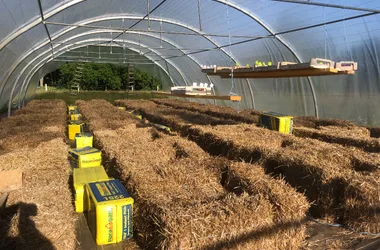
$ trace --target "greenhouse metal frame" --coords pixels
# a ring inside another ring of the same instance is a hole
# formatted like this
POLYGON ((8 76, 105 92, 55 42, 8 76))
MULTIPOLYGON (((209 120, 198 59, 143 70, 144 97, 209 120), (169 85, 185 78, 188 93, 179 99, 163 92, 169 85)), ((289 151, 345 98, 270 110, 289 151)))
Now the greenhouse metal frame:
POLYGON ((186 0, 149 0, 145 1, 131 0, 45 0, 27 1, 3 0, 0 4, 0 97, 0 108, 6 108, 11 115, 11 108, 20 108, 33 97, 40 78, 58 68, 62 63, 74 61, 125 64, 129 63, 160 78, 163 83, 163 90, 169 90, 172 85, 189 85, 195 82, 213 83, 215 95, 237 94, 242 96, 242 102, 212 101, 216 104, 233 106, 238 111, 244 108, 273 111, 300 116, 314 116, 325 118, 347 119, 363 125, 380 126, 380 112, 377 107, 380 94, 380 68, 379 64, 380 26, 380 2, 373 0, 360 1, 350 0, 336 0, 333 4, 326 0, 186 0), (359 67, 355 75, 256 79, 226 79, 215 76, 208 76, 201 72, 201 65, 214 65, 227 66, 252 64, 256 61, 277 62, 281 61, 306 62, 312 58, 326 58, 336 61, 356 61, 359 67))

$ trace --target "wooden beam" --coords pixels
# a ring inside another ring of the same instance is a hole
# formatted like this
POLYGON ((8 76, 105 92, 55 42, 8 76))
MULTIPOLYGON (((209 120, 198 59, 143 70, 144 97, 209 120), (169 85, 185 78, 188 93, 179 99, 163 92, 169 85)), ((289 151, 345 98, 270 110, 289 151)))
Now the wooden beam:
POLYGON ((184 98, 188 98, 207 99, 222 100, 237 101, 241 101, 241 96, 227 96, 209 95, 190 95, 178 94, 174 94, 167 92, 159 92, 151 91, 152 95, 167 96, 180 97, 184 98))
MULTIPOLYGON (((240 70, 238 69, 234 69, 233 76, 235 78, 283 78, 296 77, 319 76, 346 75, 351 75, 355 73, 355 71, 339 71, 333 68, 320 69, 316 68, 306 68, 304 69, 289 69, 283 70, 281 69, 269 71, 257 71, 245 69, 240 70)), ((231 72, 225 69, 222 70, 205 69, 201 70, 208 75, 219 76, 223 78, 231 78, 231 72)))

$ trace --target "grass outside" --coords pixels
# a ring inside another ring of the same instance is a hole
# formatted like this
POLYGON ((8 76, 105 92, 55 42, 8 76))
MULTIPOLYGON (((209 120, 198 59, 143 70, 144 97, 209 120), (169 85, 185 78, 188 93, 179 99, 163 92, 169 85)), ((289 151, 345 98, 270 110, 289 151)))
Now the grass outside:
MULTIPOLYGON (((122 91, 81 91, 78 93, 73 92, 71 93, 66 89, 57 89, 49 86, 47 93, 44 88, 38 88, 34 99, 61 99, 65 101, 68 105, 73 104, 78 100, 82 100, 103 99, 113 104, 115 100, 122 99, 152 99, 151 91, 136 91, 132 92, 122 91)), ((156 99, 161 97, 155 96, 156 99)))

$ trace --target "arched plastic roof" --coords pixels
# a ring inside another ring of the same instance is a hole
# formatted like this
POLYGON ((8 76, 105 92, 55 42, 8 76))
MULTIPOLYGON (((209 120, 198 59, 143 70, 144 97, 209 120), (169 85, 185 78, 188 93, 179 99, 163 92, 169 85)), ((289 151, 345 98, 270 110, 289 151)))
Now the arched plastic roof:
POLYGON ((218 104, 232 105, 237 108, 254 108, 260 110, 271 110, 294 115, 318 115, 322 117, 349 119, 363 124, 380 125, 380 112, 377 107, 380 94, 380 76, 379 55, 380 35, 379 24, 380 2, 375 0, 338 0, 333 3, 326 0, 182 0, 90 0, 25 0, 21 1, 3 0, 0 5, 0 107, 20 106, 32 97, 39 77, 54 70, 66 61, 91 61, 103 63, 131 63, 161 78, 166 89, 173 85, 183 85, 195 82, 214 82, 216 94, 227 94, 231 92, 244 96, 241 103, 218 102, 218 104), (306 61, 314 57, 327 58, 337 61, 358 61, 359 69, 354 76, 314 77, 270 79, 222 79, 218 77, 208 77, 201 72, 200 65, 217 65, 252 64, 256 61, 306 61))

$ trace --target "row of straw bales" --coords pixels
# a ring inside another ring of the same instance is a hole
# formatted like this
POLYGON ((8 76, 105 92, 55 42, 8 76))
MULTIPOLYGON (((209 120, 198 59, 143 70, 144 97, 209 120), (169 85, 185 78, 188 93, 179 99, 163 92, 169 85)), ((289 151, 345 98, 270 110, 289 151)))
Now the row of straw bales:
POLYGON ((0 249, 75 249, 76 245, 75 234, 75 221, 70 190, 68 185, 70 173, 67 158, 68 147, 64 141, 65 134, 66 106, 63 101, 50 100, 48 101, 33 101, 9 118, 0 120, 0 163, 0 170, 12 170, 21 168, 23 172, 23 185, 21 189, 10 192, 6 208, 1 215, 0 232, 0 249))
MULTIPOLYGON (((279 176, 284 176, 285 180, 307 196, 311 202, 315 202, 310 211, 316 216, 328 218, 332 221, 344 223, 360 231, 380 232, 380 217, 377 210, 380 205, 379 194, 379 175, 380 159, 377 153, 368 153, 358 149, 322 142, 317 140, 300 138, 290 135, 285 135, 248 124, 208 126, 200 125, 189 126, 189 122, 181 118, 180 114, 175 114, 174 109, 163 113, 160 107, 149 104, 149 109, 140 107, 139 111, 146 117, 154 122, 160 122, 179 131, 184 135, 195 141, 207 151, 216 155, 224 155, 231 159, 238 160, 242 159, 248 162, 260 161, 267 172, 279 176)), ((123 103, 129 108, 136 109, 137 103, 130 100, 123 103)))
MULTIPOLYGON (((380 152, 380 141, 378 133, 379 128, 371 128, 356 126, 351 122, 349 121, 333 119, 318 119, 314 117, 294 117, 294 135, 299 137, 316 139, 330 143, 336 143, 345 146, 350 146, 359 148, 368 152, 380 152)), ((215 117, 230 119, 236 121, 257 124, 259 112, 254 110, 243 110, 239 112, 228 107, 224 107, 194 103, 171 99, 154 99, 153 101, 157 104, 164 105, 176 109, 203 113, 215 117)), ((123 105, 123 101, 118 100, 117 104, 123 105)))
POLYGON ((330 143, 335 143, 340 144, 346 146, 350 146, 358 148, 368 152, 373 152, 380 153, 380 139, 376 138, 370 137, 370 132, 367 128, 361 127, 344 127, 328 126, 326 127, 321 127, 318 129, 314 129, 303 127, 295 127, 293 134, 299 137, 316 139, 330 143))
POLYGON ((273 179, 265 174, 262 168, 248 164, 231 162, 224 158, 212 157, 194 143, 178 136, 164 134, 149 125, 138 122, 131 117, 123 117, 125 126, 110 130, 110 121, 118 121, 120 113, 116 108, 101 101, 77 102, 96 139, 109 159, 113 160, 120 169, 108 171, 119 172, 128 190, 135 199, 135 234, 140 244, 146 249, 297 249, 304 237, 304 218, 309 205, 304 197, 282 181, 273 179), (235 195, 237 189, 242 191, 235 195), (289 198, 293 202, 285 202, 289 198))

